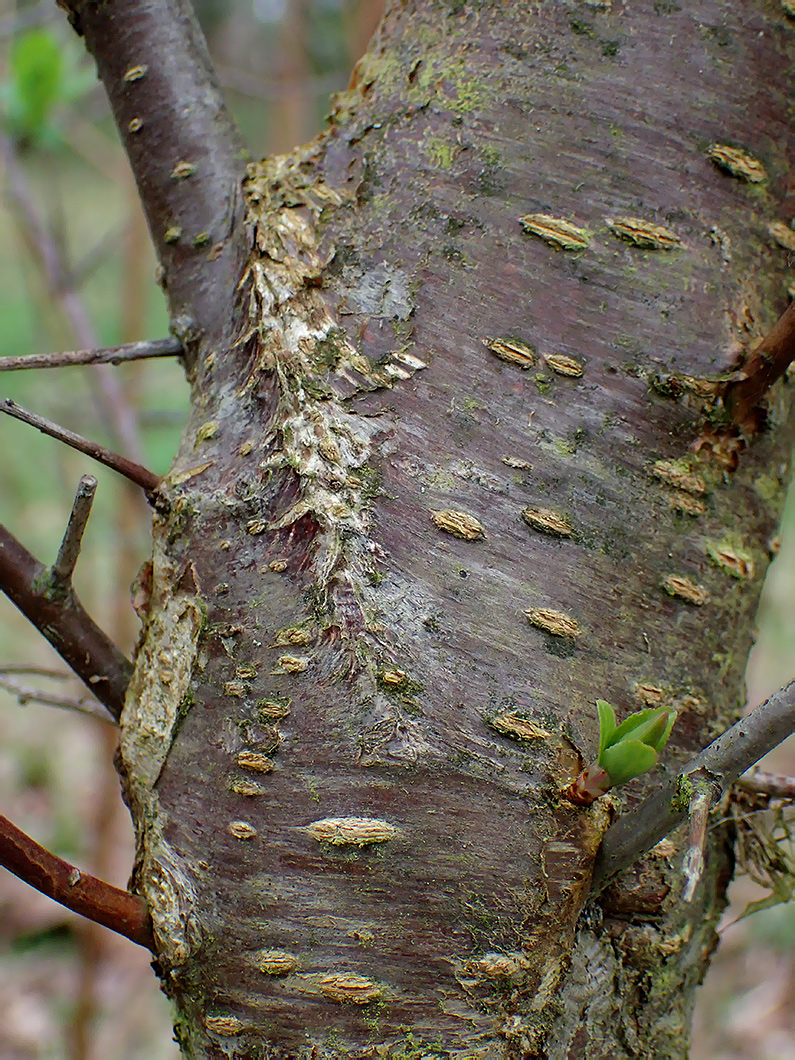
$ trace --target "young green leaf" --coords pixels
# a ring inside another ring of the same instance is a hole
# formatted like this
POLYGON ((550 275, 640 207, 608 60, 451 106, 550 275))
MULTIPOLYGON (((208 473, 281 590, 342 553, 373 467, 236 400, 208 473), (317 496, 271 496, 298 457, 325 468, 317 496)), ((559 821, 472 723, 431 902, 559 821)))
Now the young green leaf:
POLYGON ((632 714, 621 723, 614 731, 610 744, 618 743, 625 739, 637 740, 655 747, 658 751, 662 749, 670 731, 669 720, 669 714, 675 720, 676 714, 663 708, 648 708, 632 714))
POLYGON ((614 709, 606 700, 596 700, 600 729, 598 758, 564 789, 563 795, 575 804, 588 805, 611 788, 623 784, 654 767, 667 741, 677 715, 675 711, 664 708, 648 708, 635 712, 617 726, 614 709))
POLYGON ((626 740, 606 749, 600 760, 600 765, 607 772, 613 787, 618 786, 651 769, 656 765, 658 758, 656 750, 641 742, 633 740, 626 740))
POLYGON ((616 721, 614 709, 610 703, 601 699, 597 699, 596 703, 598 712, 600 729, 599 758, 611 741, 612 736, 616 729, 616 721))

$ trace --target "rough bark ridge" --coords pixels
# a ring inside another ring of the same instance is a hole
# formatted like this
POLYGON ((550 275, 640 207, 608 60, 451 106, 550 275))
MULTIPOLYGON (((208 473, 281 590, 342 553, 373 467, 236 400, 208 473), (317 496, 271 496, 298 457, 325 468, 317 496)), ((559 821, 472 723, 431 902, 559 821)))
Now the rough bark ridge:
POLYGON ((243 304, 197 348, 193 412, 156 518, 151 606, 122 723, 122 767, 140 842, 135 884, 151 905, 163 985, 176 1004, 178 1037, 187 1056, 683 1057, 693 990, 706 965, 728 870, 721 837, 715 838, 703 887, 691 907, 677 905, 678 843, 670 841, 583 915, 594 853, 611 815, 603 800, 586 811, 560 802, 558 792, 595 748, 594 698, 601 695, 625 711, 640 703, 673 703, 681 711, 667 765, 686 759, 737 713, 756 606, 787 478, 789 392, 779 385, 762 431, 749 442, 714 425, 714 378, 735 368, 784 307, 784 254, 767 235, 787 179, 786 16, 761 3, 636 4, 630 9, 562 3, 416 3, 394 4, 321 137, 293 154, 250 166, 245 185, 249 255, 237 292, 243 304))

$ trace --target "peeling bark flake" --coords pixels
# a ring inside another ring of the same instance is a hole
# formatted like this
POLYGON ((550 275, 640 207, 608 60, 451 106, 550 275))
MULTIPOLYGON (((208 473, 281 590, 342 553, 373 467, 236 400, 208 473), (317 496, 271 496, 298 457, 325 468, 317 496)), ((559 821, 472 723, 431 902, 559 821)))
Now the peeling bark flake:
POLYGON ((687 577, 682 575, 670 574, 663 579, 661 586, 668 595, 681 598, 687 602, 700 607, 709 601, 709 595, 703 586, 697 584, 687 577))
POLYGON ((525 610, 525 614, 531 624, 555 636, 566 638, 577 638, 582 634, 582 630, 576 620, 565 614, 551 609, 541 608, 525 610))
POLYGON ((263 950, 258 953, 255 960, 256 966, 263 974, 274 976, 282 976, 287 975, 295 971, 299 964, 298 958, 294 955, 282 950, 263 950))
POLYGON ((717 166, 742 180, 753 183, 761 183, 768 179, 768 175, 763 165, 750 154, 738 148, 734 148, 726 144, 713 143, 706 154, 717 166))
POLYGON ((516 339, 502 338, 488 338, 483 340, 487 348, 498 358, 509 364, 516 365, 524 370, 536 364, 535 350, 527 344, 516 339))
POLYGON ((523 520, 534 529, 543 533, 558 537, 571 537, 573 533, 573 528, 567 518, 550 509, 537 509, 528 507, 522 510, 521 515, 523 520))

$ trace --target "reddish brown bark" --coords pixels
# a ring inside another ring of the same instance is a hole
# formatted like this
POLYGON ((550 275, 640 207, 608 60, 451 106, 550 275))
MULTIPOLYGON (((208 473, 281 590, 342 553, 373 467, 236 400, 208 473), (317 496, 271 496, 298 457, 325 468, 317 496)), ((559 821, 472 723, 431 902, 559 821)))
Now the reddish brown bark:
POLYGON ((772 384, 784 374, 795 357, 795 303, 791 303, 772 329, 755 349, 740 373, 741 378, 729 383, 725 391, 724 401, 735 424, 742 425, 747 421, 751 413, 763 399, 772 384))
POLYGON ((0 527, 0 585, 10 599, 41 632, 65 661, 116 719, 120 717, 131 672, 131 664, 86 613, 70 586, 59 586, 53 591, 48 570, 31 555, 4 527, 0 527))
POLYGON ((0 864, 5 868, 50 898, 79 915, 118 933, 139 945, 152 949, 153 945, 151 922, 145 902, 140 897, 121 890, 78 869, 43 848, 4 817, 0 816, 0 864))

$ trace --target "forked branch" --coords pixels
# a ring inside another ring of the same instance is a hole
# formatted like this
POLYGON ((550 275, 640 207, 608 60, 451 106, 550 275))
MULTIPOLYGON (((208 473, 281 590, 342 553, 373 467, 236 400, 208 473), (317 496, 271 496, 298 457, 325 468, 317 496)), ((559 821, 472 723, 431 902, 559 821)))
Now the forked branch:
POLYGON ((636 808, 619 818, 607 832, 596 858, 592 889, 597 894, 619 873, 628 867, 687 817, 695 787, 710 789, 713 802, 751 766, 795 731, 795 680, 776 693, 716 739, 671 781, 652 794, 636 808))
POLYGON ((51 572, 35 559, 6 528, 0 525, 0 588, 43 635, 72 669, 116 719, 120 718, 132 669, 131 664, 85 611, 70 586, 62 587, 53 584, 51 572))
POLYGON ((45 849, 5 818, 0 815, 0 864, 21 879, 68 909, 116 932, 146 948, 153 950, 152 926, 147 906, 142 898, 120 889, 81 871, 45 849))

